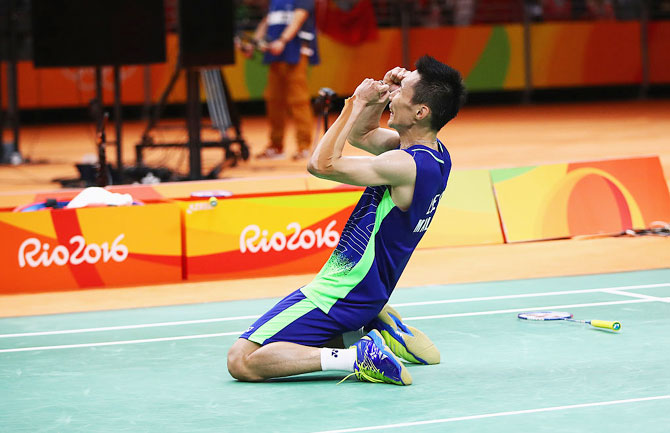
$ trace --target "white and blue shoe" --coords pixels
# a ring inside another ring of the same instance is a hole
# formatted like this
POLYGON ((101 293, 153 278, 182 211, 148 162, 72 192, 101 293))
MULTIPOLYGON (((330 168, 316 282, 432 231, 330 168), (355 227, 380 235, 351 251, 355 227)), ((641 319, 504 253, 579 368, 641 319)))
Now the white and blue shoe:
POLYGON ((440 352, 431 340, 421 331, 413 327, 406 325, 402 322, 402 318, 397 311, 387 304, 378 315, 368 326, 379 331, 388 346, 394 354, 409 362, 420 364, 438 364, 440 361, 440 352))
POLYGON ((378 330, 373 330, 352 346, 357 352, 357 358, 354 364, 354 374, 358 380, 376 383, 387 383, 399 385, 410 385, 412 381, 411 375, 402 362, 397 358, 386 344, 378 330))

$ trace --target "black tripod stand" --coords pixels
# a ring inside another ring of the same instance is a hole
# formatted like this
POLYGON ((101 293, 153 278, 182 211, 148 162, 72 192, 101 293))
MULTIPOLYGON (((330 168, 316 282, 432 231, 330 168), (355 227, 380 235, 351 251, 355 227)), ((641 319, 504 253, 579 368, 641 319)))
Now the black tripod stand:
POLYGON ((91 101, 91 109, 92 115, 96 123, 96 144, 98 155, 98 163, 96 180, 95 184, 99 187, 103 187, 112 184, 111 170, 107 162, 106 153, 107 140, 106 135, 106 127, 109 117, 109 113, 103 111, 103 107, 99 100, 95 99, 91 101))
MULTIPOLYGON (((18 61, 26 58, 25 50, 20 50, 20 46, 24 46, 27 36, 27 24, 25 23, 28 10, 26 3, 19 0, 7 0, 0 3, 0 61, 6 60, 6 72, 7 108, 5 112, 2 102, 2 86, 0 86, 0 164, 20 165, 24 161, 19 149, 20 127, 18 89, 18 61), (4 129, 7 124, 13 137, 11 142, 3 142, 4 129)), ((0 75, 0 83, 4 82, 0 75)))
POLYGON ((239 160, 247 160, 249 156, 249 149, 241 133, 240 119, 232 100, 224 76, 219 68, 203 70, 196 68, 185 68, 187 85, 186 122, 189 138, 188 143, 179 143, 173 142, 157 143, 150 134, 156 128, 166 106, 166 102, 184 68, 180 67, 179 63, 155 107, 142 136, 141 142, 136 145, 136 165, 143 166, 143 151, 147 148, 180 148, 187 147, 189 151, 189 180, 203 179, 202 172, 201 149, 205 147, 218 147, 224 149, 224 159, 204 178, 216 178, 225 165, 235 166, 239 160), (200 75, 205 78, 206 90, 210 115, 214 123, 212 127, 220 132, 222 138, 218 141, 202 141, 201 137, 202 123, 202 113, 200 99, 200 75), (227 131, 231 126, 234 131, 235 135, 229 138, 227 131))

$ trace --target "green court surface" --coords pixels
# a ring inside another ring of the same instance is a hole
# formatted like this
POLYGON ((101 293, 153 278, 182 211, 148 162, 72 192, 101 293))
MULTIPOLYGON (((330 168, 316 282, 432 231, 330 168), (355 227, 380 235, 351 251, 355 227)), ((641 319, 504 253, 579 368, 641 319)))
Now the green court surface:
POLYGON ((346 374, 335 372, 316 373, 258 384, 236 382, 226 371, 226 353, 236 337, 278 299, 268 299, 88 313, 0 319, 0 432, 264 432, 385 431, 440 432, 625 432, 666 433, 670 431, 670 269, 650 271, 570 277, 403 288, 397 289, 390 301, 410 324, 420 328, 431 337, 442 353, 442 363, 434 366, 409 366, 415 384, 408 387, 358 382, 353 378, 336 385, 346 374), (619 320, 623 328, 617 333, 570 322, 532 322, 516 319, 518 311, 545 309, 570 311, 579 319, 619 320))

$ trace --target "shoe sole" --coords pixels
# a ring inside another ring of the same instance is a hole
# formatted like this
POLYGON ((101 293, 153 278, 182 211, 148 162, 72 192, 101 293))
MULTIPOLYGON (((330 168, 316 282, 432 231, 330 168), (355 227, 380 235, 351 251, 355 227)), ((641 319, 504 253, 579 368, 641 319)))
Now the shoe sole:
POLYGON ((439 364, 441 359, 439 351, 432 341, 421 331, 416 328, 402 323, 402 318, 398 312, 387 304, 377 317, 390 328, 397 326, 397 321, 401 322, 403 327, 410 331, 411 335, 407 333, 402 333, 402 338, 404 345, 394 337, 392 333, 387 330, 380 330, 385 342, 394 353, 412 363, 432 365, 439 364))

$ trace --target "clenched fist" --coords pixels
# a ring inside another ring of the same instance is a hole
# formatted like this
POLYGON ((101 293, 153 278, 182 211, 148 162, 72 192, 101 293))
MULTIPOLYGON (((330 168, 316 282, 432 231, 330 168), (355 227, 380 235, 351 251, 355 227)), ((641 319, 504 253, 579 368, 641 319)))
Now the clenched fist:
POLYGON ((382 104, 386 104, 388 101, 390 96, 389 85, 381 81, 374 80, 370 78, 366 78, 356 89, 354 94, 359 101, 363 102, 367 105, 382 104))
POLYGON ((400 67, 395 67, 387 72, 384 77, 383 82, 389 85, 389 91, 392 92, 399 88, 401 82, 404 78, 410 74, 410 72, 404 68, 400 67))

